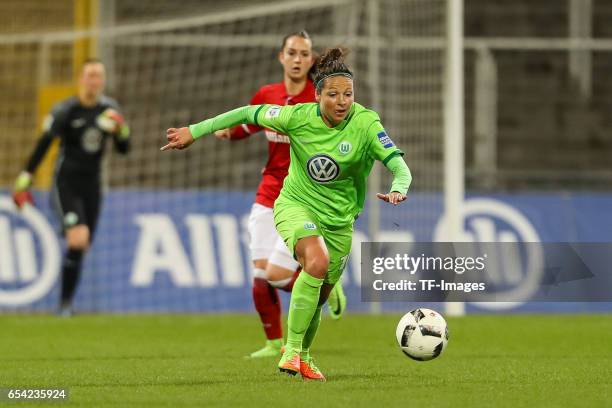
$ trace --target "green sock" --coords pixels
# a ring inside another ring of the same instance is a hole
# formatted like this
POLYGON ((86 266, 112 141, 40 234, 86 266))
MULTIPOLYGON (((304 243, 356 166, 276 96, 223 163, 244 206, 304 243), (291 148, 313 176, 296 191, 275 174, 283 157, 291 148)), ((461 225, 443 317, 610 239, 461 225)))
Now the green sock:
POLYGON ((311 323, 317 309, 318 305, 320 290, 323 283, 323 279, 318 279, 310 275, 304 271, 301 272, 296 280, 293 287, 290 302, 288 318, 288 333, 286 347, 296 350, 301 350, 304 336, 311 323))
POLYGON ((309 349, 313 342, 319 327, 321 320, 321 315, 322 305, 317 306, 315 313, 311 321, 309 326, 304 335, 302 342, 302 357, 309 357, 309 349))

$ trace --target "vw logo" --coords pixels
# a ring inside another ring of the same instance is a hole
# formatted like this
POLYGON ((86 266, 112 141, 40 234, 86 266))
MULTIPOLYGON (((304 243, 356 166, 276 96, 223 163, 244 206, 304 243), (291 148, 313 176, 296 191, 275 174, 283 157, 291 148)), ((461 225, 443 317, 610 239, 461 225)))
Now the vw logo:
POLYGON ((321 183, 329 182, 337 178, 339 174, 339 166, 330 156, 323 154, 319 154, 310 158, 307 163, 307 170, 310 177, 314 180, 321 183))

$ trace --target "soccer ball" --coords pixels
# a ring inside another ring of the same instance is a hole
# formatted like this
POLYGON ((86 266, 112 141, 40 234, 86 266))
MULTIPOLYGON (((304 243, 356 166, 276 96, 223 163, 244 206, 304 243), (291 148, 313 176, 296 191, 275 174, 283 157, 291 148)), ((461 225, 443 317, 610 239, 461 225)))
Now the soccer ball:
POLYGON ((423 308, 419 308, 409 312, 402 317, 399 322, 396 329, 396 337, 399 345, 403 353, 414 360, 425 361, 433 359, 439 356, 446 347, 448 342, 448 327, 446 322, 440 314, 430 309, 423 308))

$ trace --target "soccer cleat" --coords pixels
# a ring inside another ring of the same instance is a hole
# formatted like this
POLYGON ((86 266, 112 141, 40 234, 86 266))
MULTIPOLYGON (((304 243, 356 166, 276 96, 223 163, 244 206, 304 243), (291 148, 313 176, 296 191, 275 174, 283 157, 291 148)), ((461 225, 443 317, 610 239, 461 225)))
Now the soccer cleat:
POLYGON ((300 371, 301 375, 304 380, 315 380, 324 382, 326 379, 325 377, 314 363, 314 359, 309 356, 300 359, 300 371))
POLYGON ((267 340, 265 346, 261 349, 250 354, 249 358, 257 358, 276 357, 282 354, 284 347, 282 343, 282 339, 276 339, 272 340, 267 340))
POLYGON ((328 305, 328 310, 331 318, 336 320, 340 319, 346 307, 346 297, 344 294, 341 283, 338 281, 331 291, 327 301, 328 305))
POLYGON ((288 374, 293 376, 301 371, 300 364, 300 352, 290 348, 287 348, 285 352, 282 356, 278 364, 278 367, 280 371, 288 374))

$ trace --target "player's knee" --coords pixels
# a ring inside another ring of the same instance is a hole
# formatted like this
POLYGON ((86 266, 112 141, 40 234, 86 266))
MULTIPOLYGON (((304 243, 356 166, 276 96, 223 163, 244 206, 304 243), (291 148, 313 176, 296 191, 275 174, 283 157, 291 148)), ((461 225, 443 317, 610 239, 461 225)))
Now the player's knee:
POLYGON ((67 245, 69 249, 83 251, 87 250, 90 244, 90 233, 89 228, 85 225, 80 224, 70 228, 66 231, 66 235, 67 245))
POLYGON ((295 271, 287 269, 283 267, 270 263, 269 262, 266 271, 266 277, 269 282, 272 286, 279 287, 283 287, 287 285, 291 280, 295 271))
POLYGON ((255 259, 257 260, 253 260, 253 264, 254 268, 264 270, 267 268, 267 259, 255 259))
POLYGON ((320 279, 324 278, 327 273, 329 265, 329 255, 323 238, 319 236, 310 236, 299 240, 296 246, 296 252, 298 256, 298 260, 303 267, 304 271, 312 276, 320 279))
POLYGON ((323 279, 327 273, 329 266, 329 257, 326 251, 314 251, 306 257, 305 261, 304 270, 311 275, 319 279, 323 279))

